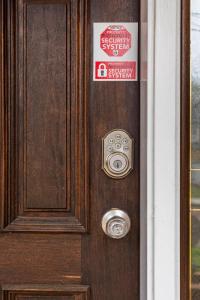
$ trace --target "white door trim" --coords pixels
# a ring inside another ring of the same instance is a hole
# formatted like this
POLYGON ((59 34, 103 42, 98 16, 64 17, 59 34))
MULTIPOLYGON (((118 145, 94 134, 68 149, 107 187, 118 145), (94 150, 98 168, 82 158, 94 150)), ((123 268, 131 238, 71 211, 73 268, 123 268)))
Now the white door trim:
POLYGON ((147 108, 147 300, 180 300, 180 294, 180 205, 180 176, 179 172, 180 168, 180 104, 180 30, 181 0, 148 0, 148 45, 147 108))

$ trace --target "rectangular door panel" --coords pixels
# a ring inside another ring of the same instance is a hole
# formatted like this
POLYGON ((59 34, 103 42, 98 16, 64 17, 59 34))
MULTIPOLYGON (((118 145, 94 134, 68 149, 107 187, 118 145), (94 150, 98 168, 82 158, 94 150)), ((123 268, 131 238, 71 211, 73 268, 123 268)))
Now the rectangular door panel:
POLYGON ((4 37, 7 42, 4 44, 5 62, 9 67, 5 74, 5 85, 4 94, 7 99, 6 103, 2 102, 2 120, 4 120, 1 137, 4 159, 4 163, 1 168, 3 177, 1 206, 3 211, 2 222, 2 229, 8 231, 64 231, 83 232, 87 230, 88 177, 87 156, 86 150, 87 144, 87 91, 86 87, 87 75, 86 47, 87 33, 87 0, 64 1, 10 0, 4 2, 4 37))
POLYGON ((54 235, 46 234, 32 234, 32 233, 20 235, 13 233, 15 234, 8 235, 2 234, 0 237, 0 283, 32 283, 36 284, 45 283, 63 283, 74 282, 76 283, 81 281, 81 240, 79 236, 74 235, 66 236, 63 234, 54 235))
POLYGON ((39 300, 37 299, 44 300, 89 300, 89 290, 88 286, 80 285, 70 285, 64 286, 66 285, 48 286, 49 285, 43 286, 25 285, 22 286, 18 285, 4 285, 3 288, 2 296, 2 300, 39 300))
POLYGON ((66 55, 67 41, 66 28, 67 22, 66 18, 67 8, 65 3, 51 4, 37 4, 33 1, 25 5, 23 14, 23 18, 19 25, 20 29, 22 23, 27 22, 23 30, 25 43, 24 48, 24 59, 27 65, 23 66, 26 79, 23 87, 26 101, 24 104, 25 118, 24 131, 25 144, 24 147, 26 151, 24 154, 26 160, 25 163, 26 172, 25 177, 26 181, 25 200, 26 210, 42 209, 57 210, 55 209, 66 210, 70 208, 69 198, 67 194, 67 136, 69 139, 70 133, 66 131, 69 127, 67 116, 67 110, 71 103, 67 103, 66 84, 65 78, 71 75, 66 73, 67 67, 67 59, 66 55))

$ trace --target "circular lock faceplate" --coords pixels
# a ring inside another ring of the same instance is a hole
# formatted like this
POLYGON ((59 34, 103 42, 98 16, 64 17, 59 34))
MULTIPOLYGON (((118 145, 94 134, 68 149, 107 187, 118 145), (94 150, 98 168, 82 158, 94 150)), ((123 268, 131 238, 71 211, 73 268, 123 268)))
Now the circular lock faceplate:
POLYGON ((127 156, 121 153, 113 153, 115 154, 111 154, 108 158, 108 167, 110 171, 111 172, 117 174, 123 174, 128 168, 128 161, 127 156))

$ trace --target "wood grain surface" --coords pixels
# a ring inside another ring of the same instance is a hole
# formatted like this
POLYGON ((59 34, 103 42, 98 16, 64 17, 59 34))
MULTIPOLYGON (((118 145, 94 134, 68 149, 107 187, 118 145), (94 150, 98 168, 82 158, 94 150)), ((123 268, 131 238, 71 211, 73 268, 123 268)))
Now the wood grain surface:
MULTIPOLYGON (((139 300, 139 209, 140 205, 139 184, 139 153, 140 137, 139 133, 140 125, 140 86, 139 82, 92 82, 90 86, 90 109, 89 113, 90 121, 90 152, 94 160, 90 164, 90 197, 91 201, 90 212, 90 236, 83 237, 82 246, 82 261, 85 271, 83 279, 86 284, 91 284, 92 288, 91 291, 92 299, 116 300, 127 299, 139 300), (134 169, 132 173, 124 179, 120 180, 115 180, 107 177, 101 169, 101 139, 106 133, 115 128, 121 128, 127 130, 134 139, 135 145, 134 169), (127 211, 131 218, 132 225, 132 229, 129 235, 123 239, 118 241, 107 238, 103 233, 100 225, 103 214, 112 208, 119 208, 127 211), (92 271, 95 270, 102 270, 96 273, 92 271)), ((133 1, 121 0, 109 2, 105 0, 99 1, 91 1, 91 24, 94 22, 139 22, 139 1, 133 1)), ((92 81, 92 73, 90 79, 92 81)))
POLYGON ((181 261, 180 265, 181 287, 181 300, 186 300, 190 299, 190 259, 189 255, 190 251, 190 205, 189 201, 190 197, 190 0, 182 0, 182 29, 181 52, 182 57, 181 60, 181 168, 180 172, 181 176, 181 190, 180 188, 181 205, 180 209, 181 213, 181 233, 180 237, 181 249, 181 261))
POLYGON ((139 300, 140 248, 140 190, 140 82, 92 82, 92 46, 93 22, 140 22, 139 1, 123 0, 0 0, 0 97, 1 116, 0 137, 0 179, 1 193, 0 274, 1 295, 3 300, 53 300, 112 300, 139 300), (107 132, 117 128, 125 129, 134 138, 134 169, 128 176, 120 180, 110 179, 101 169, 102 164, 101 141, 107 132), (110 239, 102 232, 101 221, 103 214, 112 208, 117 208, 127 211, 131 219, 132 225, 130 233, 121 240, 110 239))

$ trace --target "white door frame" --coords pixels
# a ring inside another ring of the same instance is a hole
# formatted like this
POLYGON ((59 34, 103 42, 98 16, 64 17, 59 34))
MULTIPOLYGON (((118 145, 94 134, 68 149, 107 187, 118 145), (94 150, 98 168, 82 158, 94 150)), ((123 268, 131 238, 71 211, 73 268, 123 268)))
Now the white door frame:
POLYGON ((141 300, 180 300, 180 184, 180 72, 181 0, 147 0, 148 16, 147 27, 148 31, 147 78, 147 197, 141 197, 141 207, 145 207, 144 203, 146 200, 147 212, 147 223, 145 224, 143 212, 141 212, 141 228, 146 227, 147 236, 141 231, 141 249, 145 248, 147 240, 146 260, 144 256, 144 251, 141 252, 141 266, 143 271, 147 260, 146 266, 147 273, 141 271, 141 300), (145 294, 145 283, 147 286, 147 290, 145 294))

